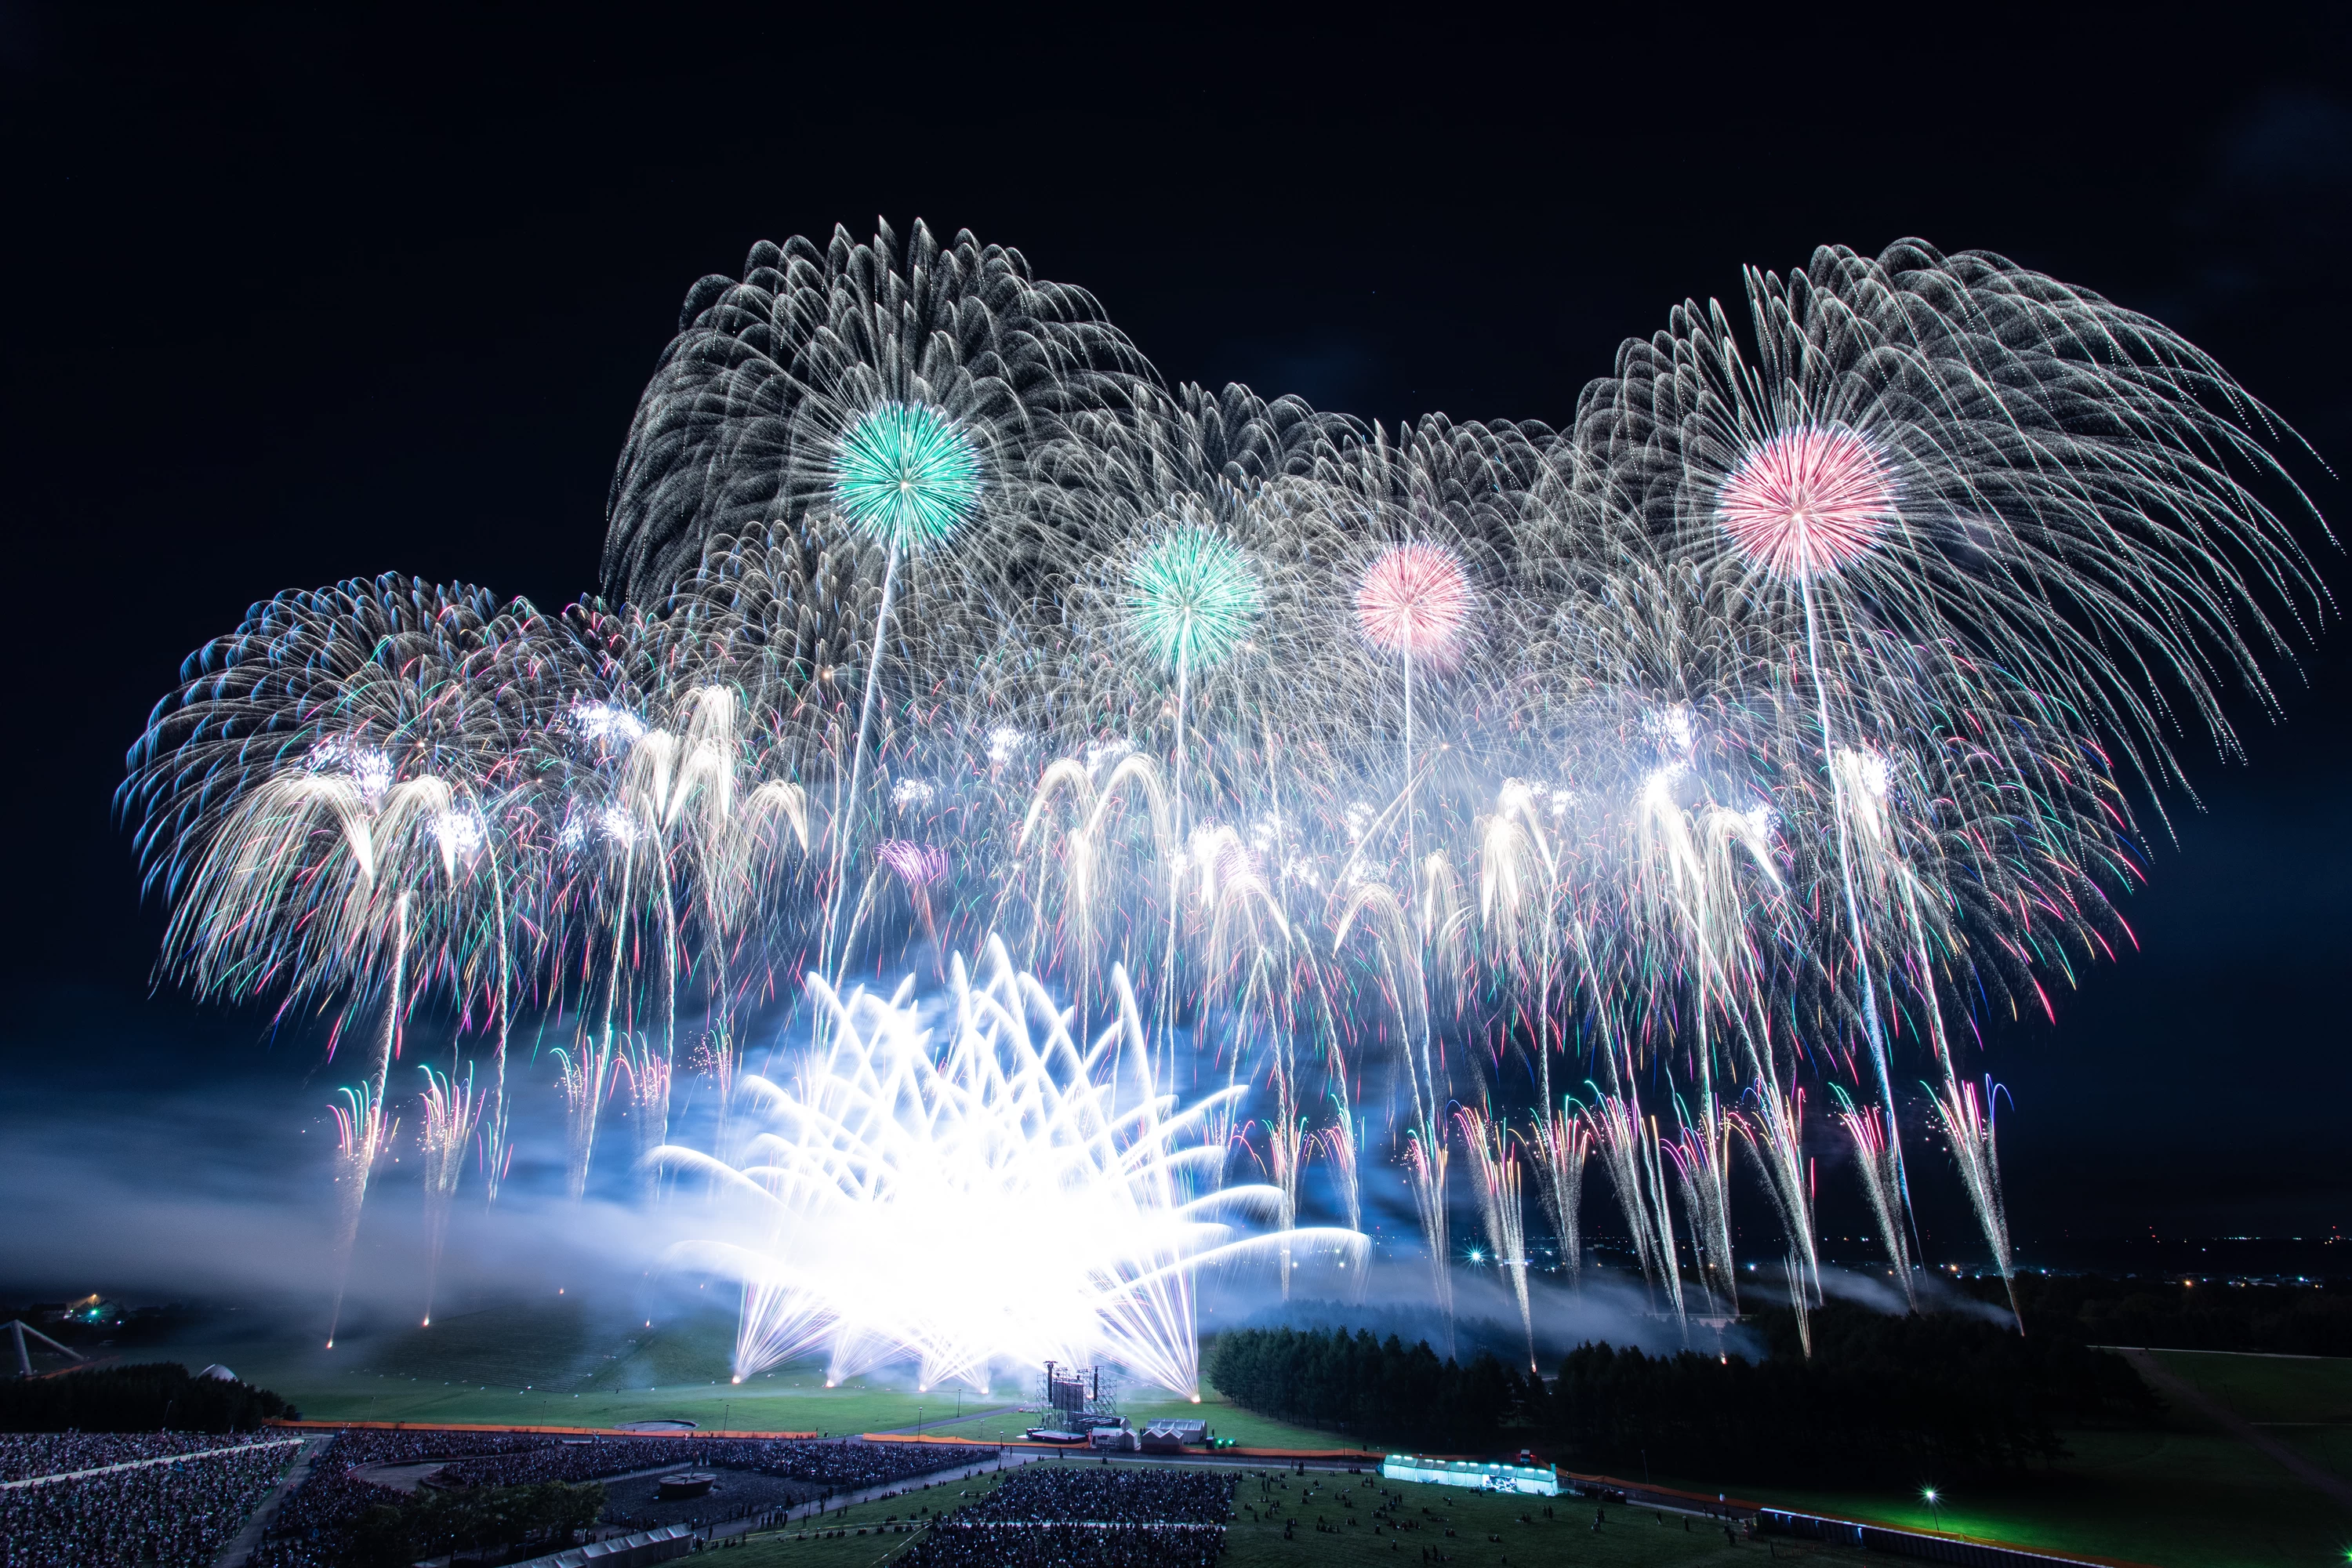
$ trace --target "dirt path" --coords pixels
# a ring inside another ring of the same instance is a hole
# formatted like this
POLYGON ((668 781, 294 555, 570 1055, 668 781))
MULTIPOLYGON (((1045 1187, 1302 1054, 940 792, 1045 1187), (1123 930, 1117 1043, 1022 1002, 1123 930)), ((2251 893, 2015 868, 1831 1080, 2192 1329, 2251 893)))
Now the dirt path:
POLYGON ((2297 1479, 2352 1511, 2352 1483, 2324 1468, 2216 1401, 2196 1386, 2163 1366, 2148 1349, 2120 1348, 2120 1353, 2161 1394, 2203 1414, 2231 1435, 2274 1460, 2297 1479))

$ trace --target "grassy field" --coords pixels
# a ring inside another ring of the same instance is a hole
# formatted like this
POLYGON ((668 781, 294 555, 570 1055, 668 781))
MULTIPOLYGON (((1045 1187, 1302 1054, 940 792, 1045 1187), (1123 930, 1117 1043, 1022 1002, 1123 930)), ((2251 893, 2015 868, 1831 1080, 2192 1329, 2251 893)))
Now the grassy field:
MULTIPOLYGON (((982 1412, 1022 1402, 1026 1391, 920 1393, 858 1377, 827 1389, 821 1363, 792 1363, 734 1385, 729 1373, 734 1322, 716 1312, 658 1325, 620 1321, 583 1302, 559 1301, 483 1310, 373 1338, 346 1338, 331 1352, 315 1341, 264 1332, 202 1336, 138 1353, 138 1359, 178 1359, 194 1370, 218 1361, 245 1380, 285 1395, 310 1419, 610 1426, 624 1422, 672 1416, 695 1421, 707 1430, 810 1431, 834 1435, 913 1429, 983 1440, 1014 1439, 1040 1417, 1008 1410, 957 1421, 958 1410, 982 1412)), ((1208 1419, 1216 1433, 1252 1446, 1321 1448, 1341 1445, 1335 1436, 1254 1416, 1210 1394, 1201 1405, 1162 1397, 1129 1399, 1124 1406, 1138 1424, 1159 1415, 1208 1419)))
POLYGON ((2165 1368, 2254 1424, 2290 1423, 2352 1424, 2352 1359, 2247 1355, 2200 1352, 2158 1352, 2156 1356, 2165 1368))
POLYGON ((2272 1357, 2193 1352, 2165 1352, 2157 1355, 2169 1371, 2317 1464, 2352 1480, 2352 1358, 2272 1357))
MULTIPOLYGON (((1592 1506, 1564 1498, 1551 1504, 1557 1517, 1545 1519, 1543 1500, 1491 1498, 1459 1489, 1382 1482, 1375 1476, 1274 1476, 1262 1493, 1258 1478, 1245 1476, 1237 1500, 1245 1507, 1227 1531, 1225 1563, 1234 1568, 1337 1568, 1384 1562, 1420 1568, 1423 1545, 1443 1552, 1455 1568, 1550 1568, 1564 1565, 1633 1568, 1746 1560, 1733 1552, 1753 1553, 1754 1542, 1734 1549, 1705 1521, 1612 1507, 1601 1531, 1592 1531, 1592 1506), (1423 1527, 1404 1532, 1374 1530, 1370 1511, 1383 1490, 1402 1500, 1402 1512, 1423 1527), (1268 1500, 1297 1523, 1292 1540, 1284 1541, 1282 1520, 1265 1511, 1268 1500), (1314 1529, 1318 1517, 1335 1522, 1329 1533, 1314 1529)), ((926 1508, 949 1512, 965 1489, 950 1483, 933 1491, 854 1509, 822 1521, 821 1531, 848 1531, 840 1538, 802 1530, 761 1536, 729 1561, 730 1568, 873 1568, 918 1539, 894 1529, 926 1508)), ((1780 1559, 1861 1563, 1863 1554, 1781 1540, 1774 1549, 1780 1559)))
MULTIPOLYGON (((1940 1507, 1932 1510, 1916 1492, 1736 1487, 1735 1493, 1779 1503, 1925 1527, 1934 1526, 2032 1545, 2069 1549, 2172 1568, 2268 1568, 2282 1564, 2343 1563, 2352 1546, 2352 1515, 2294 1478, 2273 1461, 2189 1411, 2175 1410, 2162 1432, 2067 1432, 2071 1457, 2051 1473, 2000 1485, 1939 1487, 1940 1507)), ((2171 1352, 2161 1357, 2167 1366, 2230 1408, 2259 1424, 2352 1420, 2352 1360, 2294 1359, 2171 1352)), ((2270 1426, 2315 1460, 2352 1477, 2352 1426, 2270 1426)))

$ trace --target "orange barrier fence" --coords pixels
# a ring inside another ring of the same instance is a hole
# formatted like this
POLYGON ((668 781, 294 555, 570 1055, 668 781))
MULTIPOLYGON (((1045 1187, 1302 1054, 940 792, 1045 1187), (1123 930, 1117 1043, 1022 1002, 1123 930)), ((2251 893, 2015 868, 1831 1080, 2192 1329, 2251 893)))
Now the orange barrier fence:
POLYGON ((290 1420, 279 1418, 269 1421, 268 1426, 300 1430, 375 1429, 424 1432, 518 1433, 604 1437, 649 1437, 818 1440, 823 1435, 813 1431, 695 1430, 663 1432, 647 1432, 583 1426, 365 1420, 290 1420))

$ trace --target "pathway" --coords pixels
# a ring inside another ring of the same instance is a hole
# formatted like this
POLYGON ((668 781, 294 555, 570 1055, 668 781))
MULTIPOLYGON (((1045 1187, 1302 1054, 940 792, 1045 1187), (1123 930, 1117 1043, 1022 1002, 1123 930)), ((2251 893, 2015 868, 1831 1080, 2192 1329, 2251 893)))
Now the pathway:
POLYGON ((242 1528, 215 1561, 215 1568, 243 1568, 276 1516, 284 1500, 307 1479, 313 1461, 329 1439, 320 1436, 298 1439, 301 1446, 292 1465, 281 1478, 278 1486, 249 1515, 242 1528))
POLYGON ((2352 1509, 2352 1483, 2317 1465, 2212 1398, 2197 1386, 2164 1367, 2147 1349, 2119 1348, 2121 1353, 2155 1389, 2204 1414, 2229 1433, 2274 1460, 2299 1479, 2347 1509, 2352 1509))

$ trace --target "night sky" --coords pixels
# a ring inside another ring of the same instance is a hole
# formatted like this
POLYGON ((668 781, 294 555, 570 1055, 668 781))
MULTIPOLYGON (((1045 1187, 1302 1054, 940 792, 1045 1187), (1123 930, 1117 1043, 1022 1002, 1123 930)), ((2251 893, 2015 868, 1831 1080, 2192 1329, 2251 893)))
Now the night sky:
MULTIPOLYGON (((161 912, 141 902, 128 837, 110 814, 123 752, 184 655, 273 591, 394 570, 561 603, 595 585, 607 484, 636 396, 697 277, 737 270, 753 240, 923 220, 1023 249, 1039 275, 1090 288, 1170 381, 1238 382, 1387 422, 1428 411, 1561 421, 1622 337, 1653 331, 1685 297, 1736 299, 1743 263, 1784 270, 1830 241, 1873 253, 1901 236, 1997 251, 2155 314, 2215 354, 2339 468, 2352 462, 2352 15, 2148 6, 2129 21, 2066 22, 2055 7, 1938 7, 1837 25, 1803 7, 1744 35, 1675 14, 1654 33, 1574 16, 1465 24, 1447 7, 1336 13, 1297 26, 1186 9, 1151 26, 998 6, 940 26, 896 8, 831 8, 825 25, 648 7, 641 28, 497 7, 475 28, 244 7, 7 9, 0 13, 6 168, 5 416, 12 685, 0 1116, 89 1117, 96 1138, 222 1084, 312 1107, 326 1097, 315 1042, 149 989, 161 912)), ((2069 1236, 2318 1232, 2352 1220, 2343 982, 2352 868, 2352 642, 2331 628, 2282 679, 2284 724, 2239 701, 2251 766, 2187 752, 2203 805, 2175 796, 2150 889, 2122 902, 2142 947, 2057 995, 2060 1022, 1997 1030, 1990 1062, 2016 1100, 2002 1129, 2015 1226, 2029 1254, 2069 1236)), ((193 1118, 184 1134, 121 1149, 158 1174, 278 1157, 236 1121, 193 1118)), ((2319 462, 2295 470, 2339 529, 2352 506, 2319 462)), ((2312 527, 2306 540, 2337 593, 2352 589, 2346 554, 2312 527)))

